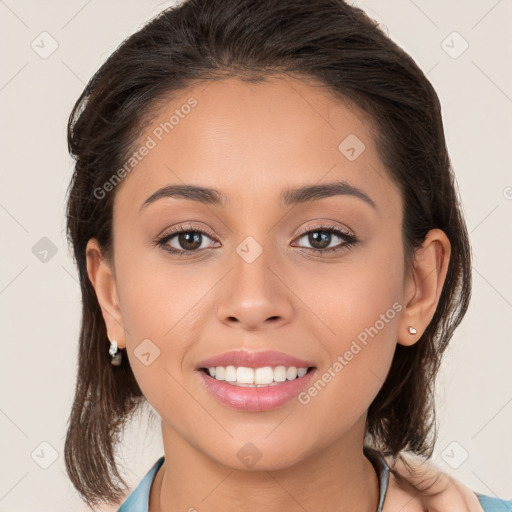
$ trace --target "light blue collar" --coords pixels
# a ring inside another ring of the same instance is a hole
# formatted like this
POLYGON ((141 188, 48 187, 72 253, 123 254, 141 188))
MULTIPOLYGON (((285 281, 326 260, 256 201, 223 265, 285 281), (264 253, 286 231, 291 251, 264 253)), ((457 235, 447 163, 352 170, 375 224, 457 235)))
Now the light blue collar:
POLYGON ((151 486, 155 476, 158 470, 164 462, 165 456, 158 459, 137 486, 127 498, 118 510, 118 512, 148 512, 149 506, 149 501, 151 486))
MULTIPOLYGON (((158 470, 162 465, 166 457, 162 455, 155 463, 132 492, 127 498, 118 510, 118 512, 148 512, 149 506, 149 501, 151 486, 158 470)), ((389 479, 389 468, 380 453, 374 450, 364 448, 364 453, 373 465, 379 478, 380 492, 379 502, 377 512, 382 512, 389 479)))

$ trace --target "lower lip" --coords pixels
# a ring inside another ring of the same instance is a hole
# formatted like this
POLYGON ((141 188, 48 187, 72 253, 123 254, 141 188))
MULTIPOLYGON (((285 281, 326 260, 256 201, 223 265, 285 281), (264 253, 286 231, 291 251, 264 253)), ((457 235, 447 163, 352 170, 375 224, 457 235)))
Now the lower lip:
POLYGON ((253 412, 260 412, 274 409, 283 405, 295 397, 303 390, 307 387, 312 377, 316 372, 316 367, 307 373, 302 377, 298 378, 271 386, 257 387, 245 387, 235 386, 223 381, 218 380, 208 375, 202 370, 198 370, 201 378, 209 391, 219 400, 223 403, 235 409, 253 412))

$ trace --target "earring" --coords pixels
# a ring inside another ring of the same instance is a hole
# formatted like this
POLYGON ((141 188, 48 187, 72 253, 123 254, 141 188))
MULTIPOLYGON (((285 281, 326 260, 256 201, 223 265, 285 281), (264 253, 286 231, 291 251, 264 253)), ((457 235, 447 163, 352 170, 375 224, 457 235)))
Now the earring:
POLYGON ((122 358, 122 352, 118 352, 118 349, 117 342, 114 338, 110 343, 109 353, 111 357, 111 364, 114 366, 118 366, 121 364, 122 358))
POLYGON ((417 332, 417 331, 414 327, 410 326, 408 326, 408 330, 411 335, 415 335, 417 332))

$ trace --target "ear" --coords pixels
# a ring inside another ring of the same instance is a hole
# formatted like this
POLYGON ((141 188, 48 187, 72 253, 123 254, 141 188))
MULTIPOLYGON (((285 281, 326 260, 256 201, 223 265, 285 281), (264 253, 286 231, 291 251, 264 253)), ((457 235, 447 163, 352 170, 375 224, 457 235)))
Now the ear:
POLYGON ((421 247, 416 250, 412 268, 405 279, 405 286, 404 301, 406 305, 400 316, 398 338, 398 343, 405 346, 413 345, 419 340, 434 316, 444 284, 450 259, 451 245, 445 233, 439 229, 434 229, 429 231, 421 247), (409 333, 409 326, 417 330, 415 334, 409 333))
POLYGON ((126 347, 125 336, 125 330, 123 324, 116 284, 113 263, 109 262, 102 254, 100 246, 96 238, 91 238, 88 242, 86 248, 87 273, 96 293, 97 298, 101 308, 109 339, 117 341, 118 347, 122 349, 126 347))

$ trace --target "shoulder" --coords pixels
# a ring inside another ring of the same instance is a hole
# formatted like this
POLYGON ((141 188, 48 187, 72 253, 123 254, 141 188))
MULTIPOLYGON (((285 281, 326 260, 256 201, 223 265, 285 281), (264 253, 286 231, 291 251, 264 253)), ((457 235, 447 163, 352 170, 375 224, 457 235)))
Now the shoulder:
POLYGON ((475 493, 481 505, 485 512, 512 512, 512 500, 507 500, 489 496, 477 493, 475 493))
POLYGON ((444 491, 431 494, 421 494, 404 479, 400 481, 397 480, 394 474, 390 472, 388 490, 384 504, 383 512, 423 512, 426 510, 439 512, 452 511, 482 510, 485 512, 512 512, 512 501, 486 495, 467 489, 467 494, 461 493, 461 489, 453 485, 444 491), (477 500, 481 507, 478 509, 477 500))
POLYGON ((157 472, 165 460, 165 456, 161 456, 154 464, 145 475, 139 483, 122 504, 117 512, 148 512, 151 487, 157 472))

